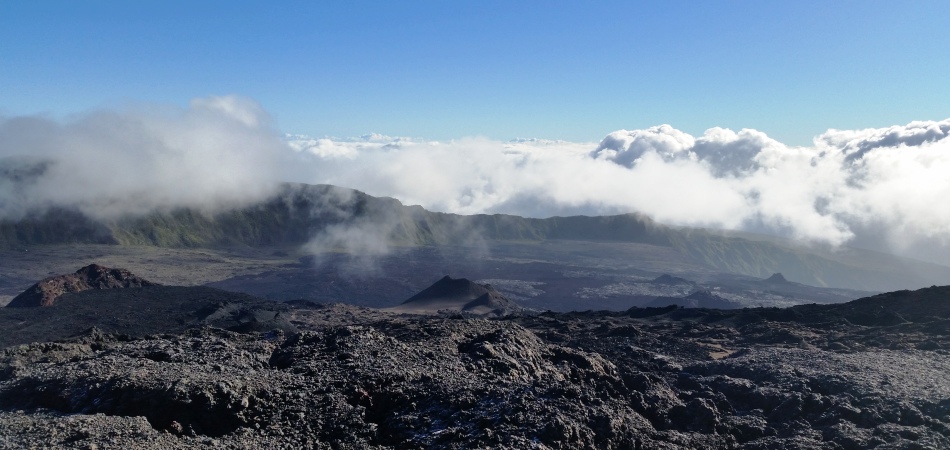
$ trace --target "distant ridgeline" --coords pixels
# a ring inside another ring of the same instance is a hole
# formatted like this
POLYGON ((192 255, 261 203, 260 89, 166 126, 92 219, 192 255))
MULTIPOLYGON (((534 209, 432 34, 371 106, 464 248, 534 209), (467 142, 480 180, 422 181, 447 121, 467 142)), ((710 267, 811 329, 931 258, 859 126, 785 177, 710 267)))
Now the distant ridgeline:
POLYGON ((715 270, 764 278, 779 271, 791 280, 812 285, 880 291, 950 283, 950 268, 858 249, 842 249, 835 252, 797 246, 789 241, 757 235, 671 227, 659 224, 640 214, 592 217, 582 216, 535 219, 509 215, 461 215, 432 212, 418 206, 406 206, 392 198, 374 197, 355 190, 326 185, 283 184, 277 195, 265 202, 212 214, 190 209, 180 209, 109 221, 94 220, 75 210, 54 207, 16 222, 0 222, 0 249, 19 249, 34 245, 81 243, 197 248, 240 246, 301 245, 320 235, 331 236, 344 230, 355 230, 349 236, 374 236, 392 245, 471 245, 483 241, 513 241, 574 240, 629 242, 670 247, 715 270))
POLYGON ((383 233, 391 245, 457 245, 475 242, 479 239, 534 241, 549 239, 613 240, 648 243, 667 246, 671 245, 664 228, 655 224, 647 217, 635 214, 599 217, 561 217, 546 219, 534 219, 508 215, 461 215, 432 212, 418 206, 406 206, 392 198, 374 197, 359 191, 327 185, 284 184, 277 195, 262 203, 209 215, 197 210, 181 209, 106 222, 93 220, 76 211, 60 208, 50 209, 17 222, 0 222, 0 247, 8 249, 38 244, 91 243, 126 245, 149 245, 165 247, 218 247, 238 245, 255 245, 304 244, 321 232, 333 227, 353 226, 365 231, 383 233))

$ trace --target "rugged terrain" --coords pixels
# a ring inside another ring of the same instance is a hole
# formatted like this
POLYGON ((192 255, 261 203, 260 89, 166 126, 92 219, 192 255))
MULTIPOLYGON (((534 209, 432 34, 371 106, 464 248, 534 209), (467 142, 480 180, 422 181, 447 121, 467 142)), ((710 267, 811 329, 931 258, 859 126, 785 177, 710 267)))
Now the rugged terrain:
POLYGON ((65 208, 30 211, 16 221, 0 220, 0 249, 25 252, 37 246, 70 245, 137 246, 215 250, 272 247, 306 248, 315 255, 336 251, 377 256, 395 248, 493 248, 513 245, 524 251, 526 243, 570 242, 616 244, 633 252, 627 262, 646 260, 652 272, 677 274, 680 266, 763 279, 779 271, 792 281, 812 286, 852 289, 874 292, 950 283, 950 268, 855 248, 828 249, 804 246, 788 240, 753 234, 670 227, 638 214, 596 217, 576 216, 539 219, 505 215, 457 215, 428 211, 418 206, 407 206, 394 199, 371 196, 361 192, 335 186, 286 184, 268 201, 213 212, 184 209, 157 211, 147 215, 99 219, 86 216, 78 210, 65 208))
POLYGON ((846 247, 828 250, 757 235, 668 227, 636 214, 602 217, 558 217, 534 219, 502 215, 463 216, 438 213, 336 186, 286 185, 269 201, 215 212, 181 210, 157 211, 144 216, 93 219, 73 209, 52 209, 28 213, 16 221, 0 221, 0 306, 7 303, 38 279, 75 270, 75 261, 127 268, 154 282, 173 285, 206 285, 274 300, 303 299, 320 303, 340 302, 376 308, 393 307, 446 274, 462 274, 480 283, 490 285, 519 306, 544 311, 625 310, 633 306, 678 306, 732 308, 842 302, 888 290, 950 283, 950 268, 846 247), (678 281, 664 282, 664 275, 678 281))
POLYGON ((516 314, 490 319, 457 314, 411 315, 353 306, 268 301, 206 287, 152 287, 67 293, 48 308, 0 308, 0 330, 5 339, 0 359, 0 445, 9 448, 473 448, 714 448, 769 449, 950 448, 950 315, 950 286, 895 292, 841 304, 730 310, 670 307, 611 312, 516 314))
POLYGON ((269 202, 214 213, 186 210, 161 211, 145 216, 98 220, 67 209, 31 213, 16 222, 0 222, 0 305, 37 306, 0 308, 0 442, 2 448, 720 448, 755 449, 950 448, 950 385, 943 379, 950 368, 950 286, 870 296, 876 290, 950 283, 950 269, 855 249, 820 250, 756 235, 667 227, 640 216, 527 218, 499 215, 462 216, 443 214, 333 186, 287 185, 269 202), (92 265, 68 276, 49 276, 75 271, 77 260, 92 265))
POLYGON ((454 313, 496 317, 522 312, 523 308, 496 290, 489 284, 480 284, 464 278, 454 279, 449 276, 445 276, 434 284, 396 306, 387 310, 404 313, 438 313, 449 314, 454 313))
POLYGON ((168 285, 206 285, 274 300, 304 299, 321 303, 339 302, 378 308, 391 307, 421 291, 446 274, 462 274, 482 284, 488 284, 523 307, 541 310, 625 310, 633 306, 644 306, 660 297, 672 297, 664 306, 696 291, 707 290, 739 307, 782 306, 811 303, 838 303, 874 294, 866 291, 814 287, 791 281, 772 280, 719 272, 692 261, 668 248, 636 243, 550 240, 542 242, 487 242, 477 247, 449 246, 390 247, 385 253, 371 256, 332 251, 313 253, 299 246, 192 249, 92 244, 46 245, 29 247, 28 251, 0 251, 0 306, 40 279, 77 270, 77 261, 127 269, 151 281, 168 285))
POLYGON ((52 306, 56 298, 71 292, 80 292, 92 289, 112 289, 151 286, 156 284, 139 277, 124 269, 113 269, 95 264, 91 264, 80 269, 74 273, 46 278, 35 284, 19 295, 13 298, 7 306, 16 307, 52 306))

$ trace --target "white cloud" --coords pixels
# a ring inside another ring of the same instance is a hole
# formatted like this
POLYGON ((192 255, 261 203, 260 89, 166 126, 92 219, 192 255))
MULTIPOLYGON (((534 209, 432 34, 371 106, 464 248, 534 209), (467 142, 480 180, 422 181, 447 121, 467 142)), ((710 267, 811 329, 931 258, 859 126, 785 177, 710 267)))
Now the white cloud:
POLYGON ((621 130, 608 134, 590 155, 596 158, 605 159, 629 167, 633 166, 640 157, 647 153, 657 154, 667 160, 671 160, 690 155, 688 151, 695 143, 695 137, 675 129, 669 125, 661 125, 642 130, 621 130))
MULTIPOLYGON (((854 241, 879 248, 916 253, 925 241, 937 246, 950 244, 950 189, 950 120, 939 122, 918 122, 889 128, 851 131, 831 130, 815 139, 813 147, 789 147, 757 130, 712 128, 697 138, 667 125, 641 130, 622 130, 608 134, 599 144, 521 139, 509 143, 476 138, 439 143, 412 140, 375 142, 372 146, 356 141, 332 141, 348 149, 346 161, 312 152, 301 181, 337 183, 437 210, 467 214, 500 212, 540 217, 571 214, 609 214, 638 211, 670 224, 747 230, 772 233, 806 241, 838 245, 854 241)), ((948 257, 930 257, 950 264, 948 257)))
POLYGON ((936 142, 945 139, 950 133, 950 118, 939 122, 933 121, 916 121, 903 126, 893 126, 885 128, 856 130, 838 130, 832 129, 815 138, 816 145, 822 145, 843 151, 851 159, 860 158, 867 152, 876 148, 881 148, 905 146, 920 146, 926 143, 936 142))
POLYGON ((526 139, 503 142, 480 137, 443 142, 371 134, 350 139, 279 136, 258 104, 235 96, 197 99, 184 109, 144 108, 90 113, 62 123, 40 117, 0 118, 0 217, 9 218, 52 205, 72 205, 94 216, 107 218, 181 206, 210 210, 265 198, 277 180, 335 184, 439 211, 459 213, 507 213, 538 217, 561 215, 642 212, 663 223, 766 232, 834 246, 850 242, 950 262, 950 132, 950 119, 867 130, 828 130, 807 147, 789 147, 756 130, 713 128, 696 137, 667 125, 609 133, 599 144, 526 139))
POLYGON ((242 97, 230 95, 232 96, 217 96, 193 99, 190 103, 190 113, 194 115, 204 115, 212 120, 223 119, 236 121, 249 128, 256 128, 268 125, 270 121, 268 116, 261 106, 253 100, 242 97))
POLYGON ((280 139, 266 125, 269 121, 261 108, 251 101, 235 97, 215 97, 192 101, 188 109, 165 110, 142 108, 119 111, 97 111, 61 123, 40 117, 22 117, 0 120, 0 161, 4 171, 35 170, 30 178, 0 176, 0 217, 11 218, 52 205, 75 207, 95 217, 112 219, 123 215, 184 206, 212 210, 267 197, 278 178, 278 160, 286 151, 280 139))

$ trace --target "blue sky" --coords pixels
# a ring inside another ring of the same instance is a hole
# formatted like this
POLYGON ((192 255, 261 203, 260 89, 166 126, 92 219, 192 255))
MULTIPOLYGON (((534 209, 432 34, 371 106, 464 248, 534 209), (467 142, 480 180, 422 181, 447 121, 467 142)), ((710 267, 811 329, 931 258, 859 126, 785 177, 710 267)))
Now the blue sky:
POLYGON ((191 98, 232 93, 258 100, 282 132, 351 137, 369 132, 443 140, 475 135, 505 140, 521 136, 594 142, 616 129, 636 129, 666 123, 697 136, 711 126, 757 129, 786 144, 803 145, 828 128, 854 129, 950 118, 950 37, 946 27, 950 1, 846 1, 614 2, 416 1, 396 2, 80 1, 7 0, 0 2, 0 115, 40 114, 61 118, 92 109, 144 103, 186 105, 191 98))

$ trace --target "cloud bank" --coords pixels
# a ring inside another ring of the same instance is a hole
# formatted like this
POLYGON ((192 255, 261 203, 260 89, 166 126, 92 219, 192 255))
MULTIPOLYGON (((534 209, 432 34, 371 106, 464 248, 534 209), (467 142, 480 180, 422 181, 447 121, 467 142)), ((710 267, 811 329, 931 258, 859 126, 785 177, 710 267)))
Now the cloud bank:
POLYGON ((923 121, 880 129, 829 130, 804 147, 788 146, 757 130, 713 128, 696 137, 668 125, 608 133, 598 144, 530 139, 503 141, 475 137, 443 142, 372 134, 354 138, 281 136, 260 106, 247 99, 231 96, 196 99, 184 108, 147 106, 93 112, 62 121, 39 117, 0 117, 0 219, 15 219, 50 206, 71 206, 100 219, 184 206, 212 211, 264 199, 279 181, 335 184, 420 205, 432 210, 464 214, 505 213, 534 217, 581 214, 591 215, 642 212, 665 224, 763 232, 830 246, 850 244, 950 263, 950 121, 923 121))
POLYGON ((300 163, 294 176, 303 181, 339 184, 438 210, 459 213, 507 213, 538 217, 557 215, 643 212, 663 223, 761 232, 832 246, 850 243, 950 263, 945 250, 950 244, 950 183, 950 120, 914 122, 903 126, 860 130, 828 130, 807 147, 788 146, 757 130, 712 128, 695 137, 669 125, 611 132, 599 143, 526 140, 503 142, 477 138, 438 142, 370 135, 355 139, 327 139, 288 138, 300 163))
POLYGON ((0 218, 15 219, 50 206, 72 206, 93 217, 107 219, 178 207, 191 207, 209 211, 266 198, 278 178, 279 158, 287 152, 286 146, 270 127, 268 117, 256 102, 231 96, 194 99, 187 108, 141 106, 119 111, 96 111, 61 122, 42 117, 0 118, 0 218))

